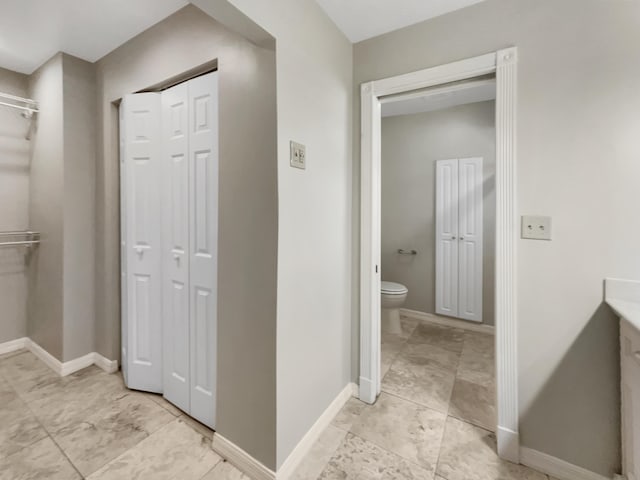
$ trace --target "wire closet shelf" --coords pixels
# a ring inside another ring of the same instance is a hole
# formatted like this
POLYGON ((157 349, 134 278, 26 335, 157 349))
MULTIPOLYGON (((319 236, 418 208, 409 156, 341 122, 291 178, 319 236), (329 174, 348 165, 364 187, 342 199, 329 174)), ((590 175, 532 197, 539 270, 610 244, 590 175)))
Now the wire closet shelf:
POLYGON ((0 91, 0 106, 3 106, 17 109, 22 110, 24 115, 29 118, 35 113, 39 113, 38 103, 34 100, 21 97, 1 92, 0 91))
POLYGON ((12 231, 10 232, 0 232, 0 247, 21 246, 28 248, 36 246, 40 243, 40 233, 32 231, 12 231))

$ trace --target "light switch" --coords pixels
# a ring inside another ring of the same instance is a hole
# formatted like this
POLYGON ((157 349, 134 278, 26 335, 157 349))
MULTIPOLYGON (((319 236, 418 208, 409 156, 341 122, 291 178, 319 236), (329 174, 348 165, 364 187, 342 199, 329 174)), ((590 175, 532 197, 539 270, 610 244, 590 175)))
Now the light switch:
POLYGON ((522 216, 521 231, 521 237, 524 239, 551 240, 551 217, 545 216, 522 216))
POLYGON ((290 143, 290 166, 301 169, 306 169, 306 149, 305 145, 292 141, 290 143))

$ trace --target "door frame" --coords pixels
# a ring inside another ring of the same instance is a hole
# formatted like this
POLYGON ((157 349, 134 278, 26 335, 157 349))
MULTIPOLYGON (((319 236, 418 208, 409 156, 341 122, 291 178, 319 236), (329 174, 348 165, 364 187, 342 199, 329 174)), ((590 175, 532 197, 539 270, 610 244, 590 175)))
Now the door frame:
POLYGON ((512 47, 483 55, 414 72, 361 84, 361 177, 360 300, 360 360, 359 399, 370 404, 374 403, 380 391, 380 358, 381 354, 380 323, 380 259, 381 227, 380 220, 381 186, 381 101, 383 97, 495 73, 496 79, 496 291, 495 303, 497 414, 497 443, 499 456, 519 464, 519 425, 517 339, 517 281, 516 247, 518 236, 516 158, 517 78, 518 47, 512 47))

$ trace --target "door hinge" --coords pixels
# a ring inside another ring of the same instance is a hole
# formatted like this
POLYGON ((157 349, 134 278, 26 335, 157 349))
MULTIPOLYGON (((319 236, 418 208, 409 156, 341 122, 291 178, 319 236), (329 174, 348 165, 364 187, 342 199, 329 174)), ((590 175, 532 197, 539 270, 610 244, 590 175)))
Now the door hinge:
POLYGON ((378 273, 378 265, 375 265, 375 273, 378 273))

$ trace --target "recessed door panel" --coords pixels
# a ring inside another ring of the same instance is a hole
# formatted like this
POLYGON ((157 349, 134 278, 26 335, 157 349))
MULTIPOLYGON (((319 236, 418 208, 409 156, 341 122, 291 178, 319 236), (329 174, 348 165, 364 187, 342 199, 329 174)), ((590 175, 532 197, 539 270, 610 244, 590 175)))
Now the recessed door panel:
POLYGON ((152 332, 151 306, 152 286, 150 275, 134 275, 134 283, 133 294, 131 298, 133 305, 132 309, 136 320, 134 325, 133 336, 132 361, 139 365, 148 366, 152 364, 152 348, 151 344, 152 332))
POLYGON ((154 232, 154 227, 153 222, 157 220, 153 217, 153 199, 152 190, 156 187, 151 183, 154 181, 153 160, 148 157, 139 157, 130 159, 131 183, 131 193, 129 197, 131 202, 130 214, 132 215, 131 227, 130 231, 134 242, 134 247, 148 248, 153 242, 151 236, 154 232))
POLYGON ((193 193, 194 207, 194 232, 195 236, 194 241, 194 255, 211 257, 211 251, 214 240, 211 236, 215 231, 211 224, 211 211, 213 200, 211 196, 209 180, 211 176, 210 170, 213 166, 214 161, 210 151, 194 152, 194 189, 193 193))
POLYGON ((135 389, 154 392, 162 392, 162 369, 161 274, 160 261, 161 249, 160 202, 160 156, 159 152, 160 130, 160 98, 158 94, 147 93, 126 96, 121 103, 121 115, 122 227, 123 301, 127 303, 123 310, 123 365, 127 387, 135 389))
POLYGON ((199 288, 194 291, 195 296, 194 303, 195 308, 194 315, 195 341, 194 346, 195 350, 194 355, 196 359, 194 363, 194 379, 193 388, 203 394, 211 398, 213 393, 212 377, 208 366, 212 361, 212 349, 209 347, 208 340, 211 336, 212 323, 210 320, 215 314, 212 310, 215 306, 214 298, 211 291, 199 288))
POLYGON ((189 307, 188 290, 187 286, 182 283, 177 281, 172 282, 171 303, 172 310, 166 313, 171 317, 167 320, 171 323, 166 327, 167 337, 173 339, 170 343, 170 350, 169 355, 171 359, 171 369, 166 369, 172 377, 184 385, 188 382, 189 374, 189 365, 187 352, 184 346, 188 346, 189 336, 189 307))
POLYGON ((163 309, 164 343, 163 355, 164 363, 164 397, 187 413, 190 408, 190 321, 189 278, 189 173, 188 88, 186 84, 180 84, 162 92, 163 127, 162 132, 163 167, 163 212, 162 218, 163 228, 163 309))
POLYGON ((191 312, 191 416, 211 427, 215 427, 215 401, 217 309, 217 250, 218 228, 218 142, 217 72, 196 78, 188 83, 190 108, 189 139, 190 177, 190 266, 191 312))
POLYGON ((171 198, 169 204, 168 220, 170 223, 168 234, 170 235, 169 240, 169 248, 176 251, 185 252, 188 248, 188 215, 186 215, 188 207, 188 162, 185 154, 172 154, 168 160, 169 164, 169 179, 171 198))

